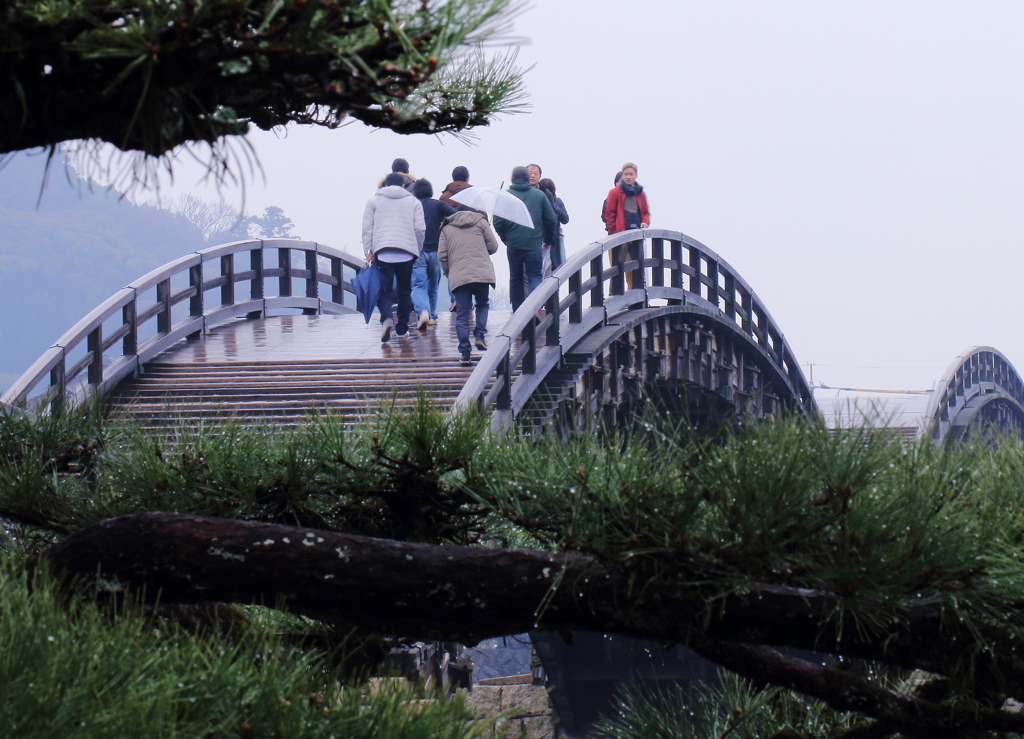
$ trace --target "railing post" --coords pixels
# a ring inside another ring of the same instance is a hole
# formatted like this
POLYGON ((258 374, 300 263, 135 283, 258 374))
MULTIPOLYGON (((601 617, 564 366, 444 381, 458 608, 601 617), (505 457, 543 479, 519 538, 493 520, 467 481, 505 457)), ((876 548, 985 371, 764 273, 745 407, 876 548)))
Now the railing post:
MULTIPOLYGON (((684 274, 683 269, 683 255, 682 242, 673 240, 670 244, 671 259, 675 265, 670 271, 670 287, 682 290, 684 288, 683 279, 684 274)), ((679 300, 670 300, 668 304, 673 305, 681 304, 679 300)))
MULTIPOLYGON (((202 260, 200 263, 189 268, 189 286, 195 290, 190 297, 189 306, 189 315, 192 317, 202 317, 204 313, 204 300, 205 296, 204 287, 204 273, 202 260)), ((189 338, 195 338, 202 335, 202 330, 189 334, 189 338)))
POLYGON ((522 360, 522 368, 521 370, 523 374, 534 374, 536 371, 536 353, 537 349, 536 340, 536 327, 537 319, 532 318, 522 332, 522 340, 523 344, 528 344, 529 348, 522 360))
POLYGON ((549 346, 554 346, 560 344, 560 335, 559 291, 557 289, 548 299, 545 304, 545 313, 553 318, 545 333, 545 344, 549 346))
POLYGON ((569 307, 569 323, 578 323, 582 322, 582 303, 583 297, 581 289, 582 282, 581 275, 582 268, 569 276, 569 291, 573 299, 569 307))
POLYGON ((664 243, 662 238, 654 238, 652 241, 652 259, 658 263, 652 269, 652 286, 659 287, 664 287, 664 243))
POLYGON ((168 278, 159 282, 156 287, 157 295, 157 302, 163 306, 157 316, 157 332, 165 334, 170 332, 172 323, 171 287, 170 278, 168 278))
POLYGON ((122 354, 128 356, 137 354, 138 346, 137 300, 137 298, 134 298, 122 308, 122 318, 123 324, 128 326, 128 330, 122 340, 122 354))
POLYGON ((688 250, 689 265, 695 274, 690 278, 689 292, 695 293, 699 297, 703 297, 703 292, 701 287, 703 283, 701 264, 702 259, 700 249, 691 246, 688 250))
MULTIPOLYGON (((307 298, 319 299, 318 288, 318 261, 316 251, 305 250, 305 263, 306 269, 309 274, 306 279, 306 285, 305 294, 307 298)), ((314 315, 320 312, 319 307, 314 309, 308 308, 303 309, 303 315, 314 315)))
POLYGON ((708 275, 709 279, 708 300, 717 308, 721 311, 719 276, 718 265, 717 261, 712 263, 709 259, 708 264, 708 275))
POLYGON ((511 345, 498 367, 496 381, 499 376, 502 380, 502 385, 495 402, 496 406, 498 410, 507 411, 511 409, 511 345))
POLYGON ((735 321, 736 317, 736 308, 735 304, 736 292, 736 283, 735 276, 729 271, 725 271, 725 314, 731 319, 735 321))
POLYGON ((609 295, 622 295, 624 292, 625 279, 624 266, 626 259, 626 249, 625 245, 615 246, 610 250, 612 267, 617 267, 617 273, 612 276, 609 281, 609 295))
POLYGON ((337 281, 332 285, 331 294, 332 302, 344 305, 343 272, 343 264, 341 259, 336 257, 331 257, 330 260, 332 280, 337 281))
POLYGON ((591 307, 604 307, 604 292, 603 269, 604 254, 603 253, 593 259, 590 263, 591 278, 593 278, 595 283, 591 291, 591 307))
POLYGON ((292 277, 291 254, 291 249, 285 248, 278 248, 278 265, 281 270, 281 274, 279 278, 279 286, 278 295, 281 297, 292 297, 292 277))
POLYGON ((221 287, 221 305, 224 306, 232 305, 235 301, 234 258, 234 254, 230 254, 220 257, 220 268, 221 276, 226 278, 225 282, 221 287))
POLYGON ((101 385, 103 381, 103 342, 102 323, 87 334, 87 345, 86 350, 91 356, 87 371, 87 382, 94 387, 101 385))
POLYGON ((66 393, 66 357, 62 348, 62 355, 60 361, 50 370, 51 406, 51 410, 55 412, 60 408, 64 401, 66 393))
MULTIPOLYGON (((260 300, 264 298, 264 254, 261 241, 260 247, 255 249, 250 250, 250 268, 253 273, 253 276, 250 282, 250 299, 255 300, 260 300)), ((257 319, 263 316, 263 310, 259 311, 252 311, 247 314, 247 319, 257 319)))

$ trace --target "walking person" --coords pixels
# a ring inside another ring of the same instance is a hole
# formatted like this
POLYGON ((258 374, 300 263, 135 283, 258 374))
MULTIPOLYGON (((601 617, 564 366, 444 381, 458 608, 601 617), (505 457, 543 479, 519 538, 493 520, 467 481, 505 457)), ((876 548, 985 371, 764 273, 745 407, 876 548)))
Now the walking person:
POLYGON ((375 262, 381 274, 381 295, 378 305, 382 323, 381 341, 388 341, 393 327, 398 336, 406 335, 412 304, 411 295, 412 289, 411 282, 413 266, 421 251, 425 233, 423 207, 410 191, 404 188, 404 175, 394 172, 385 178, 384 184, 368 202, 364 211, 362 230, 362 240, 365 254, 375 262), (397 327, 392 312, 391 288, 397 280, 397 327))
MULTIPOLYGON (((648 228, 650 223, 650 214, 646 195, 642 185, 636 182, 637 170, 635 163, 629 162, 622 165, 622 178, 618 185, 609 192, 605 208, 606 229, 610 235, 633 229, 648 228)), ((623 251, 625 246, 613 248, 610 257, 613 266, 624 261, 623 251)), ((627 289, 633 289, 633 271, 625 274, 627 289)), ((639 255, 628 255, 634 257, 639 255)))
POLYGON ((553 243, 557 236, 558 219, 547 196, 530 185, 527 167, 517 166, 512 170, 512 184, 508 191, 525 203, 534 224, 532 228, 498 217, 494 218, 495 230, 506 245, 510 271, 510 297, 513 310, 517 310, 527 296, 539 285, 542 278, 544 243, 553 243))
POLYGON ((432 184, 427 179, 419 179, 412 185, 412 193, 419 201, 423 209, 425 226, 425 234, 421 252, 413 267, 412 282, 412 295, 413 309, 418 317, 417 326, 418 330, 426 330, 429 325, 437 325, 437 303, 438 287, 441 276, 441 268, 438 259, 438 249, 440 232, 444 219, 456 212, 455 208, 433 198, 432 184))
POLYGON ((563 201, 557 197, 555 184, 550 178, 545 178, 538 181, 538 188, 547 196, 553 207, 559 222, 558 231, 556 242, 550 245, 550 259, 551 271, 554 272, 565 261, 564 236, 561 226, 569 223, 569 216, 563 201))
POLYGON ((485 342, 489 304, 488 293, 495 283, 495 273, 491 258, 498 248, 498 243, 493 236, 486 215, 461 205, 459 210, 445 219, 440 232, 438 256, 441 267, 448 278, 456 303, 456 331, 462 366, 472 365, 469 315, 475 301, 476 320, 473 334, 475 347, 484 352, 487 347, 485 342))

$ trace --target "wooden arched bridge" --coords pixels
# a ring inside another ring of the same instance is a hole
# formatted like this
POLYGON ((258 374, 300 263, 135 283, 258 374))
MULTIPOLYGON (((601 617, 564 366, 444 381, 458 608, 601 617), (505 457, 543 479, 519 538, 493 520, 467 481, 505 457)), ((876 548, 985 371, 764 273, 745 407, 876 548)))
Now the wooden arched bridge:
MULTIPOLYGON (((608 236, 575 253, 531 294, 514 315, 492 310, 490 347, 470 370, 459 365, 452 317, 444 314, 438 326, 381 344, 376 322, 366 325, 357 310, 351 279, 365 266, 362 259, 320 244, 295 240, 240 241, 191 253, 150 273, 112 295, 53 344, 0 398, 5 406, 21 406, 38 397, 55 404, 96 392, 106 393, 147 423, 188 422, 229 415, 254 423, 293 423, 314 409, 360 414, 380 402, 411 402, 420 386, 455 408, 476 406, 491 414, 495 424, 580 426, 601 419, 613 422, 636 403, 650 398, 701 419, 740 410, 761 418, 786 411, 812 415, 819 413, 815 398, 781 330, 747 282, 712 250, 678 231, 647 229, 608 236)), ((1008 360, 994 349, 982 347, 958 359, 913 422, 916 433, 960 437, 979 422, 1019 432, 1024 426, 1024 384, 1008 360)))

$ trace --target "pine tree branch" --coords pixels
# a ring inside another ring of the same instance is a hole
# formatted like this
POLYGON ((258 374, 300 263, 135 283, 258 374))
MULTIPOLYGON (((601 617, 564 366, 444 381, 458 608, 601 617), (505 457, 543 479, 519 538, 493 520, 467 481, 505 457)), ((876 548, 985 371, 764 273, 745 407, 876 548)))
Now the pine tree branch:
MULTIPOLYGON (((472 643, 481 638, 541 630, 588 630, 671 643, 691 643, 693 639, 730 640, 838 654, 946 675, 956 674, 977 640, 968 627, 944 615, 937 605, 908 604, 900 621, 890 623, 883 637, 862 630, 848 609, 838 611, 839 597, 826 593, 775 586, 752 585, 745 595, 726 595, 707 605, 714 592, 682 581, 671 592, 635 594, 626 571, 607 568, 588 556, 552 554, 533 550, 416 544, 272 524, 164 513, 142 513, 104 521, 76 531, 42 555, 58 569, 89 576, 101 569, 104 581, 122 587, 146 587, 148 596, 177 604, 212 601, 274 604, 280 599, 294 612, 329 622, 345 621, 375 632, 472 643)), ((976 696, 990 705, 1001 705, 1001 696, 1024 693, 1021 646, 1008 634, 990 626, 981 633, 994 656, 974 663, 976 696)))
POLYGON ((840 712, 858 712, 894 727, 907 736, 934 739, 965 739, 972 732, 1024 732, 1024 717, 1022 713, 953 704, 937 704, 884 689, 852 673, 832 669, 782 654, 768 647, 696 637, 688 644, 696 653, 744 677, 785 687, 821 700, 840 712))

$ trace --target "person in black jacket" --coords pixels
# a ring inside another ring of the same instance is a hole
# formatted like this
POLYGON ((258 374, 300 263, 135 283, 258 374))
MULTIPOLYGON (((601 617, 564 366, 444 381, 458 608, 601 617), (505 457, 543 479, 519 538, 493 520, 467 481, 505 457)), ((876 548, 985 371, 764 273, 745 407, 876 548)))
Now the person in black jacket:
POLYGON ((549 199, 553 207, 559 222, 557 243, 550 244, 550 261, 552 273, 565 261, 564 238, 561 226, 569 223, 569 216, 566 208, 562 200, 556 196, 556 189, 555 184, 550 178, 544 178, 538 181, 538 187, 549 199))
POLYGON ((455 209, 445 203, 433 198, 432 184, 427 179, 419 179, 412 186, 412 193, 420 202, 423 208, 426 231, 422 250, 413 268, 412 281, 412 294, 413 308, 418 316, 417 328, 423 330, 437 323, 437 301, 438 287, 441 275, 441 267, 438 257, 438 247, 440 230, 445 218, 455 213, 455 209))

